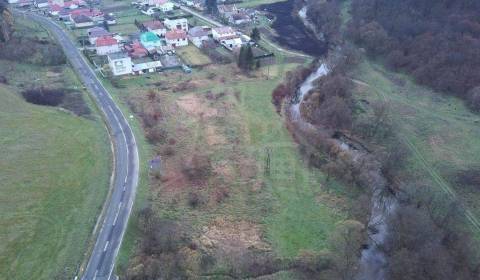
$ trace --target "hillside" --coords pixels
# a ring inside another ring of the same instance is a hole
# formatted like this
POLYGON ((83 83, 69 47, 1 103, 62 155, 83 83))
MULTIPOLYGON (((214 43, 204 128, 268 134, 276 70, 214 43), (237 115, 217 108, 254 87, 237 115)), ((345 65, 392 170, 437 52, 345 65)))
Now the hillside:
MULTIPOLYGON (((0 59, 0 210, 2 214, 0 218, 0 279, 72 279, 82 261, 88 245, 90 236, 108 190, 110 159, 110 148, 107 134, 102 119, 90 102, 71 68, 64 64, 53 66, 42 66, 34 64, 24 64, 0 59), (34 105, 26 102, 22 96, 22 92, 42 87, 57 88, 66 95, 59 107, 34 105)), ((23 21, 17 21, 15 27, 24 34, 40 36, 49 36, 40 27, 23 21)))

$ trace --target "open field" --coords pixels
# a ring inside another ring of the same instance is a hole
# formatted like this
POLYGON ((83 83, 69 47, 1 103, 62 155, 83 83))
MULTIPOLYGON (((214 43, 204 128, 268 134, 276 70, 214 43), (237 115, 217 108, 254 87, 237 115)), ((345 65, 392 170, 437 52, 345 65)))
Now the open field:
MULTIPOLYGON (((283 63, 285 57, 279 56, 279 64, 271 67, 268 80, 264 68, 256 72, 254 76, 247 77, 240 73, 234 65, 210 65, 189 75, 170 71, 137 77, 126 77, 119 80, 120 87, 112 90, 120 99, 127 100, 137 111, 148 103, 146 98, 153 90, 161 102, 157 105, 163 117, 158 121, 166 136, 164 140, 154 143, 153 151, 163 157, 162 180, 151 178, 149 201, 157 216, 176 220, 188 225, 190 235, 201 244, 202 236, 208 235, 208 229, 219 223, 228 228, 246 222, 258 231, 260 243, 268 247, 277 255, 283 258, 293 258, 303 249, 319 251, 327 248, 327 239, 337 222, 346 218, 346 206, 355 195, 347 193, 341 184, 331 181, 327 183, 323 174, 306 166, 298 153, 298 149, 284 126, 282 117, 277 115, 271 101, 271 92, 286 72, 299 65, 292 63, 283 63), (185 162, 198 153, 209 158, 212 167, 211 176, 199 181, 191 181, 183 172, 185 162), (264 173, 267 150, 271 157, 270 176, 264 173), (199 206, 192 207, 190 202, 192 194, 200 199, 199 206), (225 195, 218 199, 219 192, 225 195)), ((131 249, 131 244, 121 250, 125 260, 131 249)), ((281 273, 285 279, 291 279, 288 273, 281 273)), ((220 262, 216 270, 224 269, 220 262)), ((252 246, 261 246, 257 242, 252 246)))
MULTIPOLYGON (((96 114, 90 119, 79 117, 56 108, 39 106, 26 103, 18 94, 19 87, 0 85, 0 131, 2 158, 0 162, 0 206, 2 214, 0 221, 0 264, 0 279, 52 279, 56 277, 72 278, 81 261, 108 188, 109 168, 110 167, 108 138, 100 117, 96 114)), ((46 81, 41 70, 22 65, 17 68, 10 63, 9 66, 20 72, 21 81, 10 81, 25 85, 31 80, 37 79, 46 84, 57 83, 59 81, 46 81)), ((64 79, 64 83, 78 84, 70 70, 64 69, 65 73, 55 79, 64 79)))
MULTIPOLYGON (((108 190, 111 164, 109 139, 101 118, 71 68, 66 65, 48 67, 17 63, 10 61, 0 60, 0 75, 6 79, 7 84, 0 84, 0 149, 2 157, 0 161, 0 212, 0 279, 72 279, 86 252, 93 228, 108 190), (82 117, 76 115, 59 107, 40 106, 27 103, 20 94, 23 90, 41 87, 60 88, 80 94, 90 109, 90 113, 82 117)), ((40 26, 18 19, 16 29, 24 36, 38 36, 48 39, 48 34, 40 26)))
POLYGON ((363 98, 370 102, 377 100, 386 101, 394 124, 394 130, 410 150, 411 155, 407 172, 421 183, 436 187, 439 192, 452 196, 458 195, 460 199, 475 216, 480 217, 480 192, 476 183, 463 178, 461 174, 478 173, 480 162, 480 141, 478 137, 480 130, 480 117, 467 109, 461 100, 454 97, 443 95, 417 85, 406 76, 393 73, 376 64, 364 62, 357 69, 354 76, 358 81, 356 89, 359 98, 363 98))
POLYGON ((190 43, 189 46, 180 48, 177 49, 177 53, 188 65, 197 66, 209 64, 211 63, 211 61, 209 57, 201 52, 197 47, 190 43))

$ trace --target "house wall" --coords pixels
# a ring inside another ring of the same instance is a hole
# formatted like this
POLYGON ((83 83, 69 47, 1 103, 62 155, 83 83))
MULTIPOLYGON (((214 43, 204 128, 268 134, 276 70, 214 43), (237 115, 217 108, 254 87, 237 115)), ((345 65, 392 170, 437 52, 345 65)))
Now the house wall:
POLYGON ((177 47, 188 46, 188 39, 182 39, 168 40, 167 38, 166 42, 169 46, 173 46, 177 47))
POLYGON ((96 51, 98 55, 106 55, 112 53, 119 52, 120 50, 120 48, 118 44, 110 46, 104 46, 96 47, 96 51))
POLYGON ((94 23, 92 22, 87 22, 83 23, 75 23, 75 27, 78 28, 84 28, 94 26, 94 23))

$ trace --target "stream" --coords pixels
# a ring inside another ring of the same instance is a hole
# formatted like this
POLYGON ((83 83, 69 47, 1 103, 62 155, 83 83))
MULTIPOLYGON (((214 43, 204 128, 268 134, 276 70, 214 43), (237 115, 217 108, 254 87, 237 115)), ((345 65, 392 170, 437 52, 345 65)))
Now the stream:
MULTIPOLYGON (((387 259, 383 249, 389 231, 387 223, 387 218, 393 214, 396 209, 398 204, 396 198, 390 194, 385 195, 387 184, 386 180, 378 169, 372 171, 370 175, 375 183, 370 186, 372 194, 371 211, 367 229, 368 237, 368 245, 361 253, 358 273, 354 280, 386 280, 386 275, 387 259)), ((328 74, 330 69, 325 63, 321 63, 315 71, 313 71, 299 87, 294 98, 291 102, 289 109, 291 121, 298 127, 302 129, 311 129, 315 126, 303 119, 300 111, 302 103, 310 91, 314 86, 314 82, 319 78, 328 74)), ((337 143, 341 149, 351 154, 353 162, 354 161, 366 155, 368 151, 353 148, 354 144, 348 142, 348 139, 340 138, 336 138, 337 143)), ((314 27, 308 20, 306 16, 308 6, 304 6, 299 12, 299 16, 307 29, 314 27)))

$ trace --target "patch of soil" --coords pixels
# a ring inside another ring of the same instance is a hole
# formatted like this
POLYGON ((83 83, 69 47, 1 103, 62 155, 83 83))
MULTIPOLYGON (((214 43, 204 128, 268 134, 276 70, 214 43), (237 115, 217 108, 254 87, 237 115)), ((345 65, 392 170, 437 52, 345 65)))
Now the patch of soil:
POLYGON ((207 125, 205 132, 206 134, 206 140, 208 145, 212 146, 217 145, 226 144, 227 142, 226 138, 222 135, 218 133, 218 129, 215 126, 211 125, 207 125))
POLYGON ((188 113, 188 114, 197 118, 204 117, 208 118, 216 116, 218 112, 216 108, 211 108, 206 101, 202 99, 194 94, 189 94, 180 98, 176 101, 178 106, 183 110, 188 113))
POLYGON ((220 249, 225 252, 230 253, 245 251, 251 249, 266 251, 271 249, 270 245, 263 241, 263 237, 259 226, 253 223, 246 221, 238 221, 240 222, 230 221, 225 218, 218 218, 209 225, 203 228, 203 233, 197 242, 206 249, 220 249))
POLYGON ((229 165, 228 161, 224 160, 225 161, 221 161, 214 163, 213 167, 213 171, 216 176, 214 177, 220 176, 224 178, 226 182, 227 181, 231 181, 233 180, 235 175, 233 169, 231 165, 229 165))

